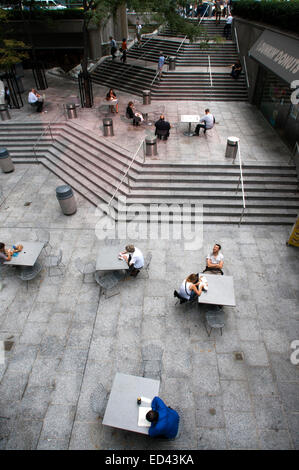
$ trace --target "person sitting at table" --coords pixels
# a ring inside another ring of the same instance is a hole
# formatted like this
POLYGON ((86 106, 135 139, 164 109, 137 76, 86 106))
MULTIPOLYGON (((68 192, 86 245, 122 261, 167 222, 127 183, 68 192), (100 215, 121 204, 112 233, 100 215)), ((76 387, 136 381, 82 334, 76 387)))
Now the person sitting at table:
MULTIPOLYGON (((117 99, 116 95, 113 89, 110 89, 108 93, 106 95, 106 100, 109 101, 117 99)), ((112 106, 114 105, 110 106, 110 111, 113 112, 114 112, 114 106, 112 106)), ((118 113, 118 102, 115 106, 116 110, 116 113, 118 113)))
POLYGON ((169 131, 171 127, 169 122, 167 121, 165 121, 165 119, 164 115, 160 115, 160 116, 159 120, 155 122, 155 129, 156 127, 155 133, 156 134, 160 140, 163 136, 167 137, 165 139, 166 141, 169 136, 169 131))
POLYGON ((220 254, 221 246, 220 244, 215 244, 211 253, 208 254, 206 260, 206 267, 204 271, 202 272, 207 272, 210 274, 224 275, 222 270, 224 262, 224 258, 221 252, 220 254))
POLYGON ((126 111, 126 115, 129 119, 133 119, 133 126, 139 126, 139 123, 143 121, 144 120, 142 114, 136 111, 135 112, 134 104, 131 100, 128 104, 126 111))
POLYGON ((6 261, 10 261, 12 256, 14 252, 13 250, 6 249, 4 243, 0 242, 0 264, 2 264, 6 261))
POLYGON ((140 249, 139 249, 133 245, 127 245, 125 248, 126 251, 121 253, 122 258, 126 261, 129 267, 129 275, 135 277, 137 276, 140 271, 140 270, 144 265, 144 258, 142 253, 140 249))
POLYGON ((0 291, 2 290, 3 286, 1 272, 1 266, 4 262, 8 262, 11 261, 12 255, 16 252, 21 251, 22 247, 22 245, 19 245, 13 249, 6 249, 4 243, 0 242, 0 291))
POLYGON ((199 278, 198 279, 198 274, 192 273, 185 279, 184 280, 181 285, 178 293, 180 297, 189 301, 193 300, 197 297, 201 295, 203 288, 203 284, 199 278))
POLYGON ((176 438, 178 431, 180 418, 178 413, 170 407, 167 406, 163 401, 163 400, 156 396, 152 401, 151 405, 152 409, 146 414, 146 418, 151 424, 148 432, 149 436, 154 437, 164 437, 170 439, 176 438))
POLYGON ((212 129, 215 123, 215 117, 211 114, 209 109, 205 109, 205 115, 200 119, 200 123, 196 126, 194 134, 194 136, 199 136, 200 127, 204 129, 204 135, 206 132, 206 130, 211 129, 212 129))
POLYGON ((33 88, 32 88, 28 95, 28 102, 32 107, 36 107, 36 111, 38 112, 42 112, 44 102, 40 94, 33 88))

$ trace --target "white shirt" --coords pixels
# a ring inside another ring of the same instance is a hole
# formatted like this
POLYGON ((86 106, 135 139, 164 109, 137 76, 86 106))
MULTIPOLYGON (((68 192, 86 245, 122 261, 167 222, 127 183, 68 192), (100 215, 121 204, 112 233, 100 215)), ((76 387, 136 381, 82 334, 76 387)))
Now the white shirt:
POLYGON ((192 284, 191 282, 186 282, 186 280, 184 280, 179 290, 179 295, 185 299, 189 300, 191 295, 192 291, 190 288, 192 284))
POLYGON ((223 257, 222 253, 219 253, 215 256, 212 251, 212 253, 211 253, 207 255, 207 259, 209 259, 210 260, 212 264, 219 264, 222 260, 223 262, 224 257, 223 257))
POLYGON ((37 102, 38 100, 37 96, 32 92, 29 92, 28 99, 28 103, 31 103, 29 104, 37 102))
POLYGON ((226 20, 226 24, 232 24, 233 18, 231 15, 229 16, 228 16, 226 20))
POLYGON ((200 119, 200 122, 205 122, 206 124, 206 129, 210 129, 213 128, 214 124, 214 117, 210 112, 200 119))
POLYGON ((133 253, 131 255, 130 265, 132 265, 133 264, 136 269, 139 269, 143 267, 144 265, 144 258, 142 253, 136 246, 135 249, 133 253))

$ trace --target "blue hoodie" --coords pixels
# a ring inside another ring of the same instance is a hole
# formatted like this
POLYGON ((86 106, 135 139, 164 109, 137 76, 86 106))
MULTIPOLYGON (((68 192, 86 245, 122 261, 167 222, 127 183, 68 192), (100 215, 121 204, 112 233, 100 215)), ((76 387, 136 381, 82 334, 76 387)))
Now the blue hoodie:
POLYGON ((152 422, 149 431, 149 436, 154 437, 162 436, 170 439, 176 437, 178 431, 179 421, 179 417, 178 413, 174 410, 165 405, 165 403, 158 397, 154 397, 151 405, 153 410, 159 412, 159 417, 157 422, 152 422))

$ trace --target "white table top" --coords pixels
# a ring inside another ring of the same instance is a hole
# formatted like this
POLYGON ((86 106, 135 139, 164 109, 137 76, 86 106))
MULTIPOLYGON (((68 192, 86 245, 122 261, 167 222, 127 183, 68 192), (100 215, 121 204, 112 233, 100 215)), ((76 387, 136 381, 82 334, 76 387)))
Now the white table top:
POLYGON ((118 99, 114 99, 112 100, 105 100, 100 104, 105 105, 107 105, 112 106, 117 104, 118 103, 118 99))
POLYGON ((181 122, 199 122, 200 118, 200 116, 198 115, 181 115, 181 122))
POLYGON ((236 306, 234 290, 233 276, 220 275, 208 274, 204 273, 198 275, 200 276, 202 275, 206 277, 208 284, 208 290, 206 293, 204 290, 198 298, 198 303, 218 305, 231 306, 236 306))
POLYGON ((99 250, 96 262, 96 271, 105 271, 124 270, 128 270, 129 268, 128 264, 123 260, 119 260, 118 257, 119 253, 125 251, 123 245, 122 247, 118 246, 109 246, 105 247, 101 247, 99 250))
MULTIPOLYGON (((39 242, 19 241, 13 245, 23 245, 23 250, 16 255, 17 256, 12 256, 11 260, 3 263, 7 265, 22 266, 33 266, 35 263, 43 248, 44 243, 39 242)), ((10 245, 9 248, 13 248, 10 245)))
POLYGON ((133 376, 117 372, 115 376, 102 424, 143 434, 148 434, 148 427, 138 427, 138 413, 139 407, 137 404, 137 398, 142 396, 147 398, 152 399, 159 394, 160 381, 148 378, 133 376))

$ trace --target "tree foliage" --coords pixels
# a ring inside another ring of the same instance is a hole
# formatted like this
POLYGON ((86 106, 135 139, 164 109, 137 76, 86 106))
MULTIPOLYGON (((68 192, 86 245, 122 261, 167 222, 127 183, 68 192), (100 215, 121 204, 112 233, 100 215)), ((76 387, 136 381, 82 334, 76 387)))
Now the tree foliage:
POLYGON ((248 20, 258 21, 297 33, 298 35, 299 15, 299 0, 286 1, 284 0, 263 0, 258 2, 254 0, 233 1, 233 14, 248 20))
POLYGON ((7 29, 8 18, 8 14, 6 10, 1 9, 0 12, 0 69, 7 71, 9 71, 12 66, 20 62, 28 57, 28 53, 26 51, 28 48, 24 42, 12 39, 8 39, 6 36, 8 30, 7 29))

